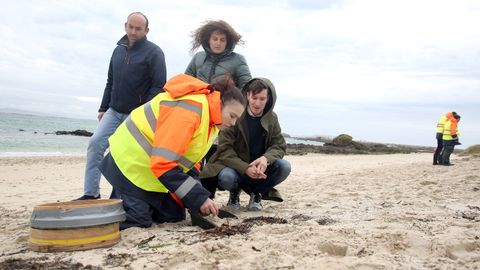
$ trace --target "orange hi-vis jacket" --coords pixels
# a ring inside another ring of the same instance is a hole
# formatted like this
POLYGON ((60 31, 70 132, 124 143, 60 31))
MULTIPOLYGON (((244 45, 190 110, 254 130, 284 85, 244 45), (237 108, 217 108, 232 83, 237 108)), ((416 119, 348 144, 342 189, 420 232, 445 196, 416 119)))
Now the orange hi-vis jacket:
POLYGON ((454 118, 453 114, 448 115, 447 113, 447 118, 444 125, 444 130, 442 139, 445 140, 453 140, 458 134, 458 120, 454 118))
POLYGON ((155 192, 173 192, 189 209, 198 209, 210 194, 191 174, 196 164, 205 156, 219 132, 217 125, 221 124, 221 106, 220 93, 216 91, 211 91, 208 84, 188 75, 180 74, 170 79, 164 86, 165 93, 160 93, 149 102, 132 111, 128 118, 119 127, 109 139, 110 151, 115 163, 126 178, 135 185, 143 190, 155 192))

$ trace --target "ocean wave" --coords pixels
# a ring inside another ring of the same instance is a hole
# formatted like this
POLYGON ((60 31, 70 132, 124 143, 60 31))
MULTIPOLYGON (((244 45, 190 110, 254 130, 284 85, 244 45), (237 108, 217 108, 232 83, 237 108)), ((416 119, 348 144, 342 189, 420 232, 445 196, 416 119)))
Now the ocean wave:
POLYGON ((54 156, 84 156, 86 152, 81 153, 81 152, 72 153, 58 152, 0 152, 0 157, 34 157, 41 156, 39 157, 45 156, 49 156, 47 157, 54 156))

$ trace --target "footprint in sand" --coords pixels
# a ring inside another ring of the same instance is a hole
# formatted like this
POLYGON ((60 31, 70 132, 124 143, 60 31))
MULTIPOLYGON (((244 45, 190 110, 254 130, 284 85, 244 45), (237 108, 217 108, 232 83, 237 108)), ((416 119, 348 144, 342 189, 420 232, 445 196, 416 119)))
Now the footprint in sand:
POLYGON ((446 256, 451 259, 454 260, 461 260, 467 262, 472 262, 480 260, 480 252, 479 254, 480 247, 480 243, 476 242, 466 242, 464 243, 460 243, 448 245, 446 248, 446 256))
POLYGON ((330 242, 323 242, 325 243, 320 243, 318 246, 318 248, 321 252, 326 253, 333 256, 346 256, 348 248, 348 246, 334 243, 330 242))

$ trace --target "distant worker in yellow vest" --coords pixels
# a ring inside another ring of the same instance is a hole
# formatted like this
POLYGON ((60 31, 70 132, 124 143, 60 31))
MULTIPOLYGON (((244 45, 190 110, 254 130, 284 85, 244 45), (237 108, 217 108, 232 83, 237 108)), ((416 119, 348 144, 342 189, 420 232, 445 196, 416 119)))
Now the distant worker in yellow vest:
POLYGON ((443 143, 442 141, 443 147, 442 151, 440 154, 440 160, 439 164, 442 165, 449 166, 454 165, 450 163, 450 155, 453 153, 455 145, 460 145, 458 134, 459 136, 458 129, 458 123, 461 117, 455 111, 450 114, 446 114, 446 119, 444 124, 443 137, 442 135, 443 143))
POLYGON ((209 197, 210 193, 198 182, 199 163, 208 151, 217 136, 219 131, 234 125, 239 116, 243 113, 246 103, 245 99, 231 79, 223 79, 211 84, 206 83, 189 75, 181 74, 170 79, 164 86, 165 93, 160 93, 148 103, 135 109, 109 139, 110 152, 102 161, 101 170, 105 177, 113 185, 112 198, 121 198, 127 215, 126 221, 121 223, 120 228, 139 227, 150 227, 153 222, 177 222, 185 219, 185 207, 203 215, 218 215, 219 208, 209 197))
POLYGON ((448 113, 442 116, 439 120, 436 126, 436 134, 437 146, 434 153, 433 160, 433 165, 437 165, 441 162, 440 158, 440 154, 443 149, 443 139, 444 125, 448 115, 452 115, 452 112, 448 112, 448 113))

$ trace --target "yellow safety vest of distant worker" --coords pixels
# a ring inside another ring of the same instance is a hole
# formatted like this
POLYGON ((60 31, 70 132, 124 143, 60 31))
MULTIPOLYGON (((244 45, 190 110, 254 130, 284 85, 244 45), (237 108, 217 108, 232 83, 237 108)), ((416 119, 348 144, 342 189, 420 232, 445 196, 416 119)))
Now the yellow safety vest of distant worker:
POLYGON ((450 141, 453 140, 459 136, 458 129, 458 120, 452 117, 452 118, 445 121, 443 135, 442 139, 450 141))
POLYGON ((436 131, 437 133, 441 133, 443 134, 444 129, 444 125, 446 121, 447 117, 446 115, 443 115, 439 120, 437 124, 437 127, 436 131))

